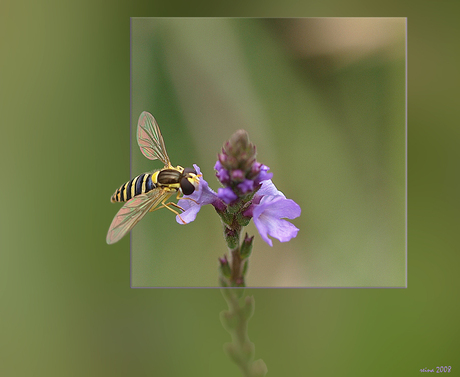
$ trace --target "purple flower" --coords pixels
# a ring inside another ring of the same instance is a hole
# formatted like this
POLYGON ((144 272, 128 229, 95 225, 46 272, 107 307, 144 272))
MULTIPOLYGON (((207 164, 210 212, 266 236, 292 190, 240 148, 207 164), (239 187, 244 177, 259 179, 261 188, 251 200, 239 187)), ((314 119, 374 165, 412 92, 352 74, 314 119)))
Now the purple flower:
POLYGON ((284 198, 280 196, 264 196, 258 206, 257 204, 253 211, 253 220, 263 240, 273 247, 272 240, 267 236, 269 235, 277 239, 281 242, 286 242, 297 236, 299 229, 289 222, 282 218, 286 218, 292 219, 300 216, 301 208, 293 200, 284 198))
POLYGON ((238 196, 234 193, 230 187, 226 187, 224 188, 219 188, 218 191, 217 196, 223 201, 228 204, 229 204, 238 198, 238 196))
POLYGON ((227 170, 224 168, 222 166, 219 160, 218 160, 215 165, 214 168, 216 171, 216 176, 221 183, 224 184, 228 183, 230 179, 230 177, 227 170))
MULTIPOLYGON (((200 180, 198 187, 192 194, 187 196, 183 199, 179 200, 178 205, 184 209, 184 212, 180 214, 180 218, 176 215, 176 221, 180 224, 189 223, 195 220, 196 217, 202 206, 208 204, 212 204, 216 209, 220 210, 224 210, 224 205, 214 191, 210 189, 208 184, 201 175, 200 180)), ((194 168, 199 176, 201 174, 200 169, 197 165, 193 164, 194 168)))
POLYGON ((297 236, 299 229, 287 221, 282 218, 294 219, 300 215, 301 211, 300 206, 291 199, 287 199, 281 191, 277 190, 275 186, 270 180, 265 180, 253 199, 253 203, 243 215, 253 217, 254 222, 263 240, 273 247, 272 242, 268 235, 277 239, 281 242, 286 242, 297 236))
POLYGON ((245 194, 249 192, 254 190, 254 181, 252 180, 245 179, 244 181, 237 185, 238 188, 242 194, 245 194))
POLYGON ((259 173, 255 179, 255 183, 256 185, 263 181, 269 180, 273 177, 273 173, 269 173, 268 170, 270 169, 268 166, 258 163, 260 165, 259 168, 259 173))

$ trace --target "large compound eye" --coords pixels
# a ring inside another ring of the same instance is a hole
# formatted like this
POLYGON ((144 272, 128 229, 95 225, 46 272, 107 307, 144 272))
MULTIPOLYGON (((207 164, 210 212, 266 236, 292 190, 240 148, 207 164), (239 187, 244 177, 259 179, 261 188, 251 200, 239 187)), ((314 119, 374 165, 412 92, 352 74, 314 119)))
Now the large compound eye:
POLYGON ((195 191, 195 187, 194 186, 187 178, 183 177, 180 182, 180 184, 182 191, 184 195, 190 195, 195 191))
POLYGON ((197 175, 197 173, 195 169, 193 168, 185 168, 183 174, 186 175, 192 173, 196 175, 197 175))

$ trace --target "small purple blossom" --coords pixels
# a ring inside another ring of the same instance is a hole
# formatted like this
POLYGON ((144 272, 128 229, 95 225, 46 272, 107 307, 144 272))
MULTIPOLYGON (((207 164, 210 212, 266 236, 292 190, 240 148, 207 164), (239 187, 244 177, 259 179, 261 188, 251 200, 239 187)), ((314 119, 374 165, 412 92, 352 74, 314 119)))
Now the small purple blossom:
POLYGON ((223 201, 228 204, 229 204, 237 199, 238 197, 232 190, 230 187, 226 187, 224 188, 219 188, 218 191, 217 196, 223 201))
POLYGON ((219 160, 217 160, 214 167, 215 170, 219 170, 223 168, 222 165, 219 160))
POLYGON ((254 190, 254 181, 252 180, 246 179, 241 183, 237 185, 237 186, 239 190, 242 194, 245 194, 254 190))
POLYGON ((221 183, 225 184, 229 182, 230 181, 230 177, 228 172, 221 164, 219 160, 218 160, 215 165, 214 168, 216 171, 216 176, 221 183))
MULTIPOLYGON (((176 216, 176 220, 179 224, 183 224, 182 219, 185 223, 189 223, 195 220, 196 217, 202 206, 207 204, 211 204, 218 209, 223 210, 224 205, 218 197, 216 193, 212 190, 201 175, 200 180, 198 187, 192 194, 187 196, 183 199, 179 200, 178 205, 184 209, 184 211, 180 216, 176 216)), ((194 168, 199 176, 201 173, 200 168, 194 164, 194 168)))
POLYGON ((300 216, 301 210, 299 205, 290 199, 286 199, 285 195, 275 187, 271 180, 265 180, 252 201, 252 205, 243 213, 246 217, 252 217, 262 239, 273 247, 272 241, 268 235, 277 239, 282 242, 286 242, 296 237, 299 229, 287 221, 282 218, 293 219, 300 216))
POLYGON ((281 242, 286 242, 296 237, 299 229, 289 222, 283 219, 284 218, 292 219, 300 216, 301 211, 300 206, 291 199, 287 199, 281 196, 263 196, 259 204, 253 209, 253 217, 254 223, 264 241, 273 247, 272 240, 267 236, 269 235, 277 239, 281 242))
POLYGON ((271 169, 267 166, 262 164, 257 163, 260 165, 258 174, 254 181, 256 185, 263 181, 269 180, 273 177, 273 173, 269 173, 268 170, 271 169))

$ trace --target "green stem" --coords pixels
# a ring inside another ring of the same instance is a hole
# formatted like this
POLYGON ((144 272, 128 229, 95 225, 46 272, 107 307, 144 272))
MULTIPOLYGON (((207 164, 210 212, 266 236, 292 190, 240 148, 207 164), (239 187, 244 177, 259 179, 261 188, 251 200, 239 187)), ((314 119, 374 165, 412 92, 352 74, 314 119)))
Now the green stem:
POLYGON ((254 312, 255 301, 253 296, 246 296, 241 306, 239 300, 242 296, 245 290, 241 289, 228 288, 220 290, 227 303, 230 310, 221 312, 221 321, 225 329, 231 334, 232 342, 224 344, 224 349, 227 354, 237 365, 242 373, 243 377, 261 377, 265 376, 267 372, 267 368, 265 364, 261 359, 254 361, 255 349, 254 344, 249 340, 248 331, 248 322, 254 312))
POLYGON ((244 281, 244 277, 242 273, 243 271, 242 264, 243 266, 243 261, 240 255, 240 249, 239 247, 231 251, 232 257, 231 265, 232 265, 231 271, 232 269, 231 281, 235 286, 240 287, 244 287, 245 285, 244 281))
POLYGON ((229 278, 229 286, 236 287, 244 287, 245 285, 244 281, 243 266, 244 258, 241 257, 240 250, 240 235, 242 228, 239 224, 234 221, 229 225, 224 224, 224 238, 225 238, 231 259, 230 265, 231 269, 231 274, 229 278))

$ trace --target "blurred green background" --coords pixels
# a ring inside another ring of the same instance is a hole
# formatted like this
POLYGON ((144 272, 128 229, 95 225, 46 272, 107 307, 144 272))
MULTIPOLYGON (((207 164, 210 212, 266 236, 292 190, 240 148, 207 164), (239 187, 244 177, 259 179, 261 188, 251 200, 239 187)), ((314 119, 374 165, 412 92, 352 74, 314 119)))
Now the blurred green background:
MULTIPOLYGON (((458 24, 452 2, 417 4, 331 3, 304 5, 247 2, 205 6, 152 3, 133 4, 94 2, 3 2, 0 7, 0 123, 2 127, 0 159, 4 200, 0 218, 0 321, 0 376, 239 376, 238 370, 223 353, 221 346, 231 338, 219 323, 219 313, 226 305, 218 289, 130 289, 129 239, 112 246, 105 245, 105 235, 116 210, 108 198, 129 177, 129 124, 140 114, 130 114, 129 16, 333 16, 408 16, 408 289, 247 289, 247 293, 255 296, 256 312, 249 324, 249 337, 256 345, 256 358, 263 358, 271 376, 389 376, 419 375, 420 369, 453 364, 458 358, 459 319, 458 298, 459 287, 458 208, 458 81, 458 24)), ((158 117, 173 161, 179 164, 200 163, 212 188, 212 163, 218 148, 231 132, 223 133, 211 146, 200 144, 193 123, 203 123, 213 106, 185 111, 178 102, 160 107, 143 103, 158 117)), ((303 189, 285 181, 291 175, 282 163, 296 159, 280 154, 292 136, 274 131, 257 131, 244 124, 259 149, 259 158, 273 169, 279 188, 303 205, 303 215, 293 223, 310 232, 315 224, 326 223, 333 215, 318 214, 303 189)), ((314 87, 313 61, 304 71, 315 119, 329 117, 325 123, 333 128, 339 114, 328 108, 327 87, 314 87)), ((204 209, 194 225, 179 227, 166 212, 160 222, 165 233, 195 234, 202 225, 215 223, 215 214, 204 209)), ((273 253, 285 255, 300 250, 308 234, 284 245, 274 241, 273 253)), ((272 252, 258 238, 252 264, 265 263, 255 256, 272 252)), ((262 109, 271 114, 267 126, 273 117, 298 116, 285 112, 284 108, 262 109)), ((240 127, 230 113, 225 127, 240 127)), ((209 259, 215 259, 223 251, 217 248, 209 251, 209 259)), ((273 34, 275 26, 261 25, 260 29, 273 34)), ((288 117, 295 128, 305 124, 288 117)), ((363 105, 363 115, 376 113, 363 105)), ((163 87, 183 89, 177 83, 163 87)), ((389 165, 398 168, 399 157, 389 165)), ((314 188, 315 183, 305 178, 305 183, 314 188)), ((343 114, 348 126, 352 116, 343 114)), ((337 111, 349 109, 344 103, 337 111)))
MULTIPOLYGON (((153 163, 141 154, 136 139, 137 120, 143 110, 151 111, 162 129, 172 163, 187 166, 197 163, 211 186, 217 191, 218 183, 214 176, 213 166, 224 142, 239 128, 245 128, 258 149, 258 160, 268 165, 274 174, 273 183, 302 207, 302 216, 292 222, 300 229, 297 238, 284 245, 275 240, 273 248, 256 238, 247 281, 248 286, 290 287, 335 286, 405 287, 405 18, 218 19, 133 18, 131 22, 132 70, 132 127, 131 132, 132 176, 162 166, 161 162, 153 163)), ((217 286, 217 258, 226 251, 219 219, 211 208, 203 208, 194 224, 178 227, 173 214, 160 212, 148 216, 133 230, 132 251, 132 286, 217 286)), ((253 235, 258 232, 251 223, 248 232, 253 235)))

